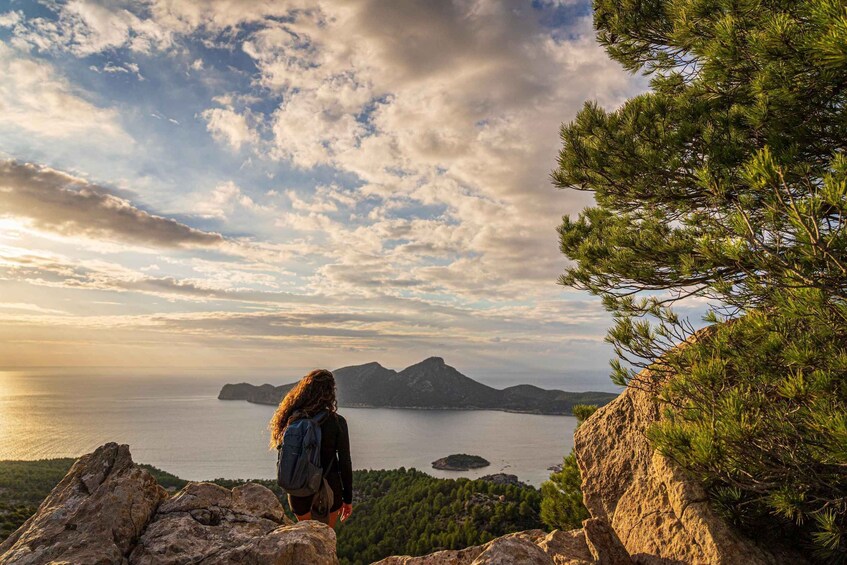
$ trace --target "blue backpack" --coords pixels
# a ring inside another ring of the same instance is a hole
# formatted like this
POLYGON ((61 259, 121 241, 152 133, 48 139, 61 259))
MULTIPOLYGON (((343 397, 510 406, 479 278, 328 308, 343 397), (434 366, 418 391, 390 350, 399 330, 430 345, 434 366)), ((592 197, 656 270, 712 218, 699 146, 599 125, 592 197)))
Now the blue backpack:
POLYGON ((277 472, 277 484, 289 494, 295 496, 311 496, 318 492, 322 484, 324 473, 321 467, 321 423, 328 415, 324 410, 311 418, 301 418, 289 424, 284 431, 282 443, 278 447, 277 472))

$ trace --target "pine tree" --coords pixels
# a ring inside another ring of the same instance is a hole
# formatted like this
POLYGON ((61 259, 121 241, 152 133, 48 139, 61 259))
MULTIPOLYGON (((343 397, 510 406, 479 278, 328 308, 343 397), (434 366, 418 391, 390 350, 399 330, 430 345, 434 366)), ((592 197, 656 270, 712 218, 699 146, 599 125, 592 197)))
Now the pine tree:
POLYGON ((592 192, 596 205, 561 223, 560 249, 574 262, 560 282, 598 294, 616 319, 607 336, 619 357, 614 363, 614 382, 650 388, 666 403, 665 420, 650 433, 657 447, 703 478, 718 505, 743 528, 781 528, 780 536, 815 544, 820 559, 847 561, 847 207, 847 6, 840 0, 595 0, 595 24, 599 40, 610 55, 628 69, 650 75, 650 92, 633 98, 612 112, 589 103, 562 131, 563 146, 553 178, 557 186, 592 192), (676 349, 702 322, 681 316, 680 307, 709 304, 704 322, 717 324, 688 347, 676 349), (648 382, 633 382, 639 368, 651 366, 648 382))

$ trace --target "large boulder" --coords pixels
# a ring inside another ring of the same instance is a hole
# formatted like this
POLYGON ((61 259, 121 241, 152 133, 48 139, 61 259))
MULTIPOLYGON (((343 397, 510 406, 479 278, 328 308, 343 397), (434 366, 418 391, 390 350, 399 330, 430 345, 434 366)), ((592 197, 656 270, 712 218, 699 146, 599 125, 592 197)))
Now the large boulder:
POLYGON ((127 446, 110 443, 79 459, 27 522, 0 545, 0 562, 4 565, 169 565, 202 563, 206 565, 337 565, 334 530, 313 520, 292 525, 275 494, 263 486, 249 483, 231 490, 210 483, 191 483, 168 500, 166 492, 147 471, 134 465, 127 446))
POLYGON ((798 557, 787 554, 776 555, 759 547, 752 541, 741 536, 714 511, 702 486, 672 461, 654 450, 645 435, 646 430, 660 417, 660 410, 649 385, 657 380, 645 369, 616 400, 601 408, 579 427, 575 434, 574 449, 582 476, 584 502, 592 517, 610 525, 634 562, 650 565, 665 565, 669 563, 723 565, 735 564, 756 565, 801 562, 798 557))
POLYGON ((88 565, 125 564, 126 558, 166 493, 148 472, 134 465, 127 445, 109 443, 80 458, 39 507, 38 511, 20 528, 0 545, 0 563, 7 565, 38 565, 52 562, 83 563, 88 565))
POLYGON ((460 550, 446 550, 418 557, 404 556, 393 556, 379 561, 373 565, 508 565, 519 563, 523 565, 589 565, 594 562, 582 531, 578 530, 567 532, 557 530, 551 533, 546 533, 540 530, 529 530, 499 537, 483 545, 474 546, 460 550))
POLYGON ((275 494, 263 486, 251 483, 230 490, 211 483, 191 483, 161 505, 130 556, 129 562, 133 565, 173 565, 193 563, 216 565, 248 563, 275 564, 335 564, 335 533, 328 526, 312 521, 292 525, 275 494))

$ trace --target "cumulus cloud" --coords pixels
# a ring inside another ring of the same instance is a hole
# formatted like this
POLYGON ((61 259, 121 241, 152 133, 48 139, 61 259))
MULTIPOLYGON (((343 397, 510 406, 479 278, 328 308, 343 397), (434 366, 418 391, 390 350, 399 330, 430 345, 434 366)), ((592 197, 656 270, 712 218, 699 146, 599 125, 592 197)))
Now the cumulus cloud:
POLYGON ((114 109, 98 107, 84 98, 80 92, 56 72, 55 68, 49 63, 29 57, 0 42, 0 75, 3 79, 0 83, 0 127, 32 133, 49 138, 92 138, 127 144, 132 142, 120 124, 118 114, 114 109))
POLYGON ((201 231, 172 219, 150 213, 102 187, 53 169, 9 160, 0 163, 0 215, 27 218, 38 228, 63 234, 122 241, 135 244, 174 248, 185 247, 208 247, 221 245, 225 240, 220 234, 201 231))
MULTIPOLYGON (((132 58, 157 51, 171 55, 180 76, 202 83, 200 105, 190 110, 223 149, 220 159, 238 159, 247 173, 231 182, 224 176, 186 188, 158 209, 187 208, 196 221, 246 235, 229 239, 147 211, 116 193, 47 169, 29 175, 26 187, 0 188, 0 213, 24 217, 39 229, 172 248, 207 248, 288 273, 286 280, 215 266, 187 275, 185 261, 170 274, 116 273, 102 266, 69 275, 27 273, 28 280, 46 284, 79 285, 185 300, 241 302, 257 308, 275 307, 273 295, 238 285, 292 289, 303 298, 303 311, 257 316, 231 313, 155 322, 174 331, 231 333, 244 340, 296 340, 296 330, 328 303, 339 309, 354 303, 374 319, 352 317, 337 321, 363 330, 359 336, 327 330, 334 343, 374 348, 384 339, 430 347, 449 337, 469 348, 493 336, 524 351, 548 352, 557 337, 596 342, 605 324, 602 309, 562 296, 555 282, 564 262, 558 249, 555 228, 562 216, 591 203, 585 195, 553 190, 548 176, 559 147, 558 130, 590 98, 610 108, 646 86, 610 61, 593 39, 588 0, 513 3, 507 0, 383 1, 373 0, 147 0, 144 4, 76 0, 48 5, 58 17, 28 19, 12 14, 0 18, 12 32, 12 44, 38 54, 100 55, 98 72, 140 73, 132 58), (214 57, 216 47, 232 57, 214 57)), ((118 124, 114 111, 98 107, 53 74, 40 79, 57 93, 76 97, 78 120, 65 125, 47 95, 27 101, 23 86, 0 101, 25 108, 16 118, 0 117, 45 131, 85 132, 82 123, 118 124), (46 117, 27 123, 23 116, 41 112, 46 117)), ((45 61, 15 54, 38 70, 45 61)), ((161 70, 142 64, 149 77, 161 70)))
MULTIPOLYGON (((216 96, 219 106, 199 113, 212 137, 237 152, 250 147, 259 159, 280 159, 303 169, 329 167, 359 181, 358 196, 372 199, 369 211, 352 206, 345 218, 339 203, 314 190, 310 197, 287 191, 293 211, 279 214, 275 225, 302 231, 306 240, 373 242, 387 220, 400 219, 414 205, 439 208, 438 233, 450 242, 436 242, 425 228, 411 232, 410 238, 369 250, 387 269, 404 267, 416 255, 450 257, 452 263, 433 266, 422 260, 411 278, 458 293, 474 299, 482 286, 525 295, 527 284, 552 284, 562 266, 554 231, 563 213, 574 213, 591 202, 585 195, 552 190, 548 175, 555 162, 559 124, 573 116, 587 98, 611 107, 645 86, 607 58, 595 41, 590 17, 577 1, 515 4, 506 0, 407 1, 387 3, 374 0, 182 1, 151 0, 143 12, 119 4, 106 6, 78 0, 59 7, 58 36, 41 35, 63 46, 62 37, 78 37, 77 52, 102 51, 143 38, 147 45, 167 50, 176 38, 189 36, 230 49, 240 49, 254 61, 258 71, 248 90, 216 96), (572 10, 556 29, 546 24, 559 8, 572 10), (270 93, 258 111, 252 108, 258 92, 270 93), (279 101, 275 109, 266 109, 271 99, 279 101)), ((357 261, 358 250, 350 245, 325 251, 340 268, 320 273, 327 279, 357 261)), ((215 192, 204 215, 225 218, 227 206, 243 197, 215 192)))
MULTIPOLYGON (((289 20, 271 23, 249 36, 242 48, 260 67, 260 83, 284 99, 270 117, 273 136, 271 154, 303 168, 329 166, 356 176, 363 182, 361 191, 384 201, 381 210, 373 212, 369 224, 355 228, 380 233, 381 220, 394 217, 411 202, 445 208, 439 231, 450 234, 449 250, 456 252, 453 264, 434 267, 420 263, 412 278, 432 283, 419 288, 441 288, 475 297, 484 286, 496 292, 525 294, 527 284, 552 284, 562 266, 554 232, 562 214, 575 212, 590 202, 584 195, 553 191, 547 175, 555 162, 559 124, 573 116, 587 98, 611 107, 643 86, 606 57, 594 41, 589 17, 578 17, 556 32, 544 27, 540 5, 469 1, 385 3, 367 0, 320 2, 315 10, 294 13, 289 20)), ((400 268, 402 257, 440 248, 420 229, 422 239, 376 250, 387 270, 400 268)), ((357 263, 355 256, 338 257, 338 268, 323 268, 323 278, 349 275, 343 265, 357 263)), ((330 229, 321 216, 299 216, 330 229)), ((368 278, 368 286, 387 277, 368 278)), ((350 277, 338 283, 349 286, 350 277)))
POLYGON ((202 112, 201 116, 206 121, 207 129, 217 141, 227 144, 235 151, 240 150, 243 145, 257 141, 257 136, 250 126, 246 116, 238 113, 230 108, 211 108, 202 112))

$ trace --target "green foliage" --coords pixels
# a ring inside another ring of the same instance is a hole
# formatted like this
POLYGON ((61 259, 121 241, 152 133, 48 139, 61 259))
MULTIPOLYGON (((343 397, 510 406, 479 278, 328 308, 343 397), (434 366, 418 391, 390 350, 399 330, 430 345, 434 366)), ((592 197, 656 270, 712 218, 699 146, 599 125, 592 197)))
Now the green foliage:
POLYGON ((41 502, 68 471, 74 459, 53 459, 36 461, 0 461, 0 542, 7 537, 35 512, 41 502))
POLYGON ((834 557, 845 550, 845 505, 847 498, 847 327, 842 321, 847 317, 847 307, 819 304, 816 310, 811 296, 802 308, 814 316, 798 318, 789 308, 766 314, 757 310, 734 322, 716 327, 712 334, 694 347, 683 347, 669 354, 667 363, 679 372, 661 388, 660 397, 666 405, 665 418, 649 431, 649 436, 659 450, 695 473, 712 493, 718 507, 729 520, 760 538, 763 531, 777 531, 781 537, 815 544, 822 558, 834 557))
MULTIPOLYGON (((354 513, 348 520, 336 527, 338 538, 337 553, 342 564, 366 564, 394 554, 420 555, 447 548, 456 549, 487 542, 496 537, 515 531, 542 527, 539 517, 540 493, 536 488, 511 485, 498 485, 488 481, 460 479, 456 480, 437 479, 417 470, 402 468, 388 471, 354 471, 354 513)), ((67 472, 74 461, 68 458, 40 461, 0 461, 0 542, 12 533, 27 519, 67 472)), ((186 482, 173 475, 143 464, 165 488, 181 488, 186 482)), ((284 492, 271 480, 253 480, 275 492, 292 518, 284 492)), ((244 484, 246 480, 214 479, 214 483, 230 488, 244 484)))
POLYGON ((841 0, 595 0, 595 28, 609 54, 629 69, 651 75, 650 90, 610 112, 590 103, 562 131, 563 146, 553 178, 558 187, 592 191, 596 204, 559 226, 561 249, 573 262, 560 281, 599 295, 616 320, 607 337, 616 349, 614 382, 655 389, 666 403, 666 421, 651 433, 656 444, 711 485, 714 502, 739 524, 774 523, 813 545, 821 559, 847 562, 847 524, 844 373, 847 284, 847 8, 841 0), (673 348, 693 335, 697 324, 679 314, 680 303, 710 305, 705 322, 727 322, 677 354, 673 348), (635 382, 639 367, 653 369, 635 382))
MULTIPOLYGON (((609 336, 622 358, 647 362, 685 337, 669 304, 690 296, 705 297, 726 308, 724 315, 772 305, 775 291, 815 288, 844 299, 847 249, 844 215, 847 208, 847 162, 844 152, 847 135, 847 65, 840 66, 847 42, 846 9, 837 1, 691 0, 671 1, 597 0, 595 21, 600 39, 612 55, 629 68, 652 73, 652 92, 633 98, 611 113, 589 103, 562 131, 563 146, 553 178, 558 186, 592 191, 598 205, 564 221, 560 228, 561 250, 576 262, 562 277, 560 282, 600 294, 618 319, 609 336), (653 328, 642 319, 652 315, 660 320, 653 328)), ((616 379, 621 383, 634 374, 620 367, 616 379)))
POLYGON ((573 406, 573 414, 577 421, 577 426, 579 426, 599 408, 595 405, 589 405, 581 404, 573 406))
POLYGON ((147 464, 139 464, 137 465, 151 473, 151 474, 161 486, 168 490, 178 490, 184 487, 189 482, 172 474, 147 464))
MULTIPOLYGON (((588 512, 583 503, 583 495, 581 489, 581 476, 575 456, 573 452, 564 458, 561 470, 552 473, 549 480, 544 482, 541 487, 541 520, 550 528, 568 530, 581 527, 582 521, 590 517, 588 512)), ((577 420, 577 428, 599 408, 594 405, 576 405, 572 411, 577 420)))
POLYGON ((581 527, 582 521, 590 517, 588 512, 583 503, 583 497, 581 489, 581 477, 574 453, 572 453, 564 458, 561 471, 553 472, 549 480, 544 482, 541 487, 541 520, 549 527, 555 529, 569 530, 581 527))
POLYGON ((355 472, 356 498, 353 515, 338 528, 338 554, 342 564, 369 563, 394 554, 419 555, 442 549, 456 549, 483 543, 510 532, 542 527, 539 519, 540 493, 535 488, 496 484, 486 481, 461 479, 455 480, 437 479, 417 470, 401 469, 388 471, 359 471, 355 472))

